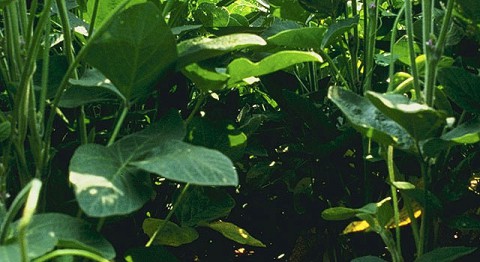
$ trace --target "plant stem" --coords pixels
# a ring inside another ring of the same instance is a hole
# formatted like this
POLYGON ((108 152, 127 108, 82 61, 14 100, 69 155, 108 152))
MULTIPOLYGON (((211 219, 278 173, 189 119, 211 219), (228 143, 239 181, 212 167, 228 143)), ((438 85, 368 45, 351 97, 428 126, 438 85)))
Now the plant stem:
POLYGON ((42 262, 51 261, 55 258, 57 257, 68 256, 77 256, 86 258, 94 261, 101 262, 109 262, 109 260, 89 251, 77 249, 59 249, 53 251, 33 260, 33 262, 42 262))
POLYGON ((410 70, 413 77, 413 84, 416 96, 417 101, 422 102, 423 100, 420 87, 418 71, 415 63, 416 55, 414 47, 413 23, 412 5, 411 0, 405 0, 405 19, 407 35, 407 40, 409 52, 410 64, 410 70))
POLYGON ((367 14, 368 25, 366 39, 366 51, 364 60, 365 66, 364 70, 365 76, 363 88, 363 93, 372 89, 372 81, 374 66, 374 58, 376 38, 377 27, 378 13, 378 0, 373 0, 370 5, 364 6, 364 8, 368 10, 367 14))
POLYGON ((125 103, 122 111, 118 119, 113 132, 108 142, 107 146, 108 146, 112 145, 115 141, 115 140, 119 133, 121 127, 124 121, 129 109, 129 107, 127 103, 125 103))
POLYGON ((403 198, 405 205, 405 207, 406 209, 411 222, 412 233, 414 238, 416 250, 418 254, 419 251, 419 247, 420 241, 419 231, 417 221, 415 217, 414 212, 410 199, 407 198, 409 197, 405 197, 403 198))
POLYGON ((187 183, 182 190, 180 194, 174 204, 172 210, 170 210, 170 211, 165 219, 161 225, 160 225, 146 244, 145 247, 150 247, 155 239, 159 233, 160 232, 164 229, 166 225, 170 220, 174 213, 176 209, 181 202, 190 185, 191 184, 187 183))
POLYGON ((320 54, 320 56, 326 60, 327 60, 332 71, 332 74, 336 76, 336 80, 338 81, 339 80, 343 83, 344 87, 351 90, 350 86, 348 82, 344 77, 343 75, 337 67, 330 56, 322 49, 321 48, 317 50, 320 54))
POLYGON ((382 228, 379 234, 386 245, 388 250, 390 253, 392 257, 392 261, 395 262, 403 262, 403 258, 399 250, 397 250, 395 242, 393 239, 393 238, 389 231, 383 228, 382 228))
POLYGON ((387 151, 387 161, 389 177, 390 182, 391 186, 390 185, 391 190, 394 213, 395 228, 396 236, 397 251, 401 254, 400 224, 400 219, 398 203, 397 189, 396 188, 393 184, 395 181, 395 174, 394 163, 393 154, 394 150, 392 145, 389 145, 387 151))
POLYGON ((189 115, 185 121, 185 125, 189 126, 188 125, 193 119, 197 113, 200 109, 202 105, 204 102, 206 96, 203 92, 201 93, 200 93, 198 98, 192 111, 189 115))
POLYGON ((391 37, 390 42, 390 55, 389 76, 389 85, 387 91, 390 92, 394 90, 393 81, 393 79, 395 71, 394 50, 394 46, 396 42, 399 21, 403 14, 405 9, 405 4, 399 11, 393 25, 391 37))

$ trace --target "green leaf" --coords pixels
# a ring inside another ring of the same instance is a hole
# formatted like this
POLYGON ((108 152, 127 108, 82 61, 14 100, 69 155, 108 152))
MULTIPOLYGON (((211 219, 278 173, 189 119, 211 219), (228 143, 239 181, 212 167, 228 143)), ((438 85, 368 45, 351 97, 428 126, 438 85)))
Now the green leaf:
POLYGON ((224 186, 238 186, 238 178, 233 164, 230 159, 218 151, 199 146, 195 146, 178 140, 172 140, 164 143, 150 151, 149 155, 143 160, 131 163, 134 166, 141 169, 175 181, 199 185, 224 186))
POLYGON ((11 125, 9 121, 5 121, 5 122, 0 123, 0 142, 2 142, 9 138, 10 137, 11 129, 11 125))
POLYGON ((231 210, 235 206, 235 202, 233 198, 222 190, 218 188, 204 187, 191 187, 184 196, 180 205, 175 211, 176 216, 180 222, 181 226, 195 226, 202 222, 209 222, 213 220, 228 216, 231 210))
POLYGON ((103 73, 119 90, 125 97, 128 100, 146 96, 153 89, 153 85, 161 76, 165 71, 171 67, 177 58, 176 41, 171 31, 163 19, 161 13, 153 3, 149 2, 131 6, 114 17, 106 32, 93 42, 91 47, 86 56, 86 61, 103 73))
POLYGON ((208 69, 210 68, 203 67, 196 63, 192 63, 184 68, 181 72, 186 76, 193 82, 194 82, 196 87, 202 91, 206 93, 209 91, 214 91, 223 89, 226 85, 229 79, 229 75, 223 73, 217 72, 213 69, 208 69))
MULTIPOLYGON (((62 55, 53 55, 49 57, 48 70, 47 98, 51 98, 55 96, 56 90, 60 84, 68 68, 68 62, 66 56, 62 55)), ((43 60, 38 60, 35 67, 37 67, 33 76, 34 85, 36 90, 40 91, 41 84, 42 78, 43 64, 43 60)))
POLYGON ((393 181, 392 184, 396 188, 402 190, 407 190, 414 189, 415 187, 414 185, 408 182, 402 181, 393 181))
POLYGON ((469 112, 480 113, 480 77, 474 75, 461 68, 454 67, 439 69, 438 78, 439 82, 444 86, 444 90, 447 95, 457 104, 464 109, 469 112))
POLYGON ((437 130, 445 124, 446 116, 444 112, 438 111, 425 105, 413 102, 409 98, 402 95, 392 94, 381 94, 370 91, 368 91, 365 96, 385 115, 399 124, 415 139, 419 141, 433 136, 437 130))
POLYGON ((22 260, 21 254, 20 251, 20 247, 19 243, 13 242, 15 243, 10 243, 5 245, 1 245, 0 248, 0 261, 7 262, 17 262, 22 260))
POLYGON ((433 261, 440 262, 446 262, 455 261, 460 258, 469 254, 473 253, 477 248, 459 246, 457 247, 444 247, 438 248, 434 250, 423 255, 414 261, 417 262, 429 262, 433 261))
POLYGON ((186 40, 177 44, 179 56, 177 64, 177 68, 182 68, 182 67, 192 63, 201 61, 237 50, 253 46, 263 46, 267 44, 264 39, 254 34, 238 33, 240 34, 234 34, 213 38, 200 37, 186 40))
POLYGON ((269 2, 271 6, 271 14, 276 17, 280 18, 284 20, 293 20, 298 22, 305 23, 306 19, 311 15, 304 9, 300 5, 297 0, 270 0, 269 2))
POLYGON ((359 212, 355 209, 344 207, 332 207, 334 208, 329 208, 323 211, 321 215, 323 219, 328 220, 346 220, 354 217, 354 216, 359 212))
POLYGON ((256 63, 252 62, 245 58, 239 58, 232 61, 227 68, 227 72, 231 77, 228 82, 229 85, 233 85, 241 81, 246 78, 264 75, 286 68, 299 63, 310 62, 317 62, 322 63, 323 59, 317 54, 313 52, 293 51, 281 51, 267 57, 256 63))
MULTIPOLYGON (((398 60, 407 65, 410 66, 411 62, 410 61, 410 53, 408 45, 408 41, 405 35, 404 37, 402 37, 394 44, 392 52, 397 58, 398 60)), ((415 55, 421 52, 420 48, 418 44, 414 43, 414 49, 415 55)))
POLYGON ((304 28, 293 29, 287 30, 281 31, 281 32, 269 37, 267 40, 268 43, 273 45, 282 46, 290 48, 309 49, 311 48, 316 49, 320 48, 320 44, 327 29, 323 27, 306 27, 304 28))
POLYGON ((195 20, 199 20, 205 27, 224 27, 228 26, 230 17, 228 10, 224 7, 219 7, 212 3, 207 3, 205 2, 200 4, 194 13, 195 20))
POLYGON ((166 222, 167 221, 160 219, 148 218, 144 220, 142 227, 144 232, 150 237, 152 237, 155 231, 160 227, 163 227, 153 242, 154 244, 159 245, 164 245, 177 247, 182 245, 187 244, 192 242, 198 238, 198 232, 194 228, 186 227, 180 227, 176 224, 170 221, 166 222))
MULTIPOLYGON (((104 23, 106 18, 108 18, 109 14, 124 0, 101 0, 103 1, 99 1, 98 6, 97 13, 95 17, 95 28, 99 28, 100 25, 104 23)), ((85 14, 85 20, 87 21, 91 21, 91 18, 93 14, 95 3, 97 1, 87 1, 87 11, 85 14)), ((127 7, 132 6, 138 4, 147 2, 147 0, 131 0, 127 5, 127 7)))
MULTIPOLYGON (((100 217, 128 214, 140 208, 151 197, 152 191, 149 175, 132 165, 133 161, 141 160, 154 148, 172 139, 182 139, 185 134, 183 122, 178 113, 171 113, 166 117, 144 130, 124 137, 108 147, 95 144, 88 144, 80 146, 75 152, 70 162, 69 171, 69 180, 73 184, 77 201, 84 212, 89 216, 100 217)), ((167 162, 162 164, 175 168, 167 162)))
POLYGON ((413 141, 404 128, 397 123, 388 118, 374 106, 372 104, 369 100, 352 92, 339 87, 331 87, 328 93, 328 97, 339 107, 349 120, 355 129, 367 137, 371 138, 380 144, 389 145, 394 145, 405 150, 410 150, 413 146, 413 141))
POLYGON ((450 141, 459 144, 472 144, 476 143, 480 141, 480 119, 476 119, 462 124, 442 135, 441 138, 446 141, 450 141))
POLYGON ((244 155, 247 144, 247 136, 233 125, 226 121, 211 121, 204 118, 194 118, 190 123, 188 127, 188 141, 195 145, 203 146, 209 148, 218 150, 234 161, 241 159, 244 155))
POLYGON ((353 262, 385 262, 387 261, 378 257, 372 256, 365 256, 357 258, 356 258, 350 261, 353 262))
POLYGON ((162 246, 152 246, 150 247, 144 247, 134 248, 127 251, 124 257, 126 262, 156 262, 160 261, 173 262, 178 262, 179 260, 172 254, 168 250, 168 249, 162 246))
POLYGON ((34 215, 26 234, 28 246, 29 257, 34 258, 44 254, 54 248, 55 246, 65 248, 73 248, 85 250, 95 253, 107 259, 113 259, 115 256, 115 251, 112 245, 97 232, 94 227, 82 220, 77 218, 71 217, 67 215, 58 213, 47 213, 34 215))
POLYGON ((220 233, 227 238, 232 240, 238 243, 258 247, 266 247, 262 242, 253 237, 245 230, 232 223, 220 221, 216 221, 218 222, 214 222, 204 225, 220 233))
POLYGON ((356 17, 348 18, 343 20, 337 21, 329 27, 325 34, 324 33, 323 39, 321 43, 321 48, 329 47, 331 45, 338 41, 338 38, 348 32, 357 25, 359 21, 359 17, 357 15, 356 17))
POLYGON ((90 69, 85 72, 81 79, 70 79, 69 81, 72 86, 65 91, 60 101, 59 106, 68 108, 72 108, 92 103, 96 103, 120 99, 126 102, 125 98, 111 82, 96 69, 90 69))

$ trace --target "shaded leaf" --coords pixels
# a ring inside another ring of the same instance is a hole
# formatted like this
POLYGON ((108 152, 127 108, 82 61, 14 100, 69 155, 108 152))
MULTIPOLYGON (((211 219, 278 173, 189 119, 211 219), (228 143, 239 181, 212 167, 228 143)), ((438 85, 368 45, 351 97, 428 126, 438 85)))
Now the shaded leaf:
POLYGON ((445 93, 457 104, 467 111, 475 113, 480 113, 480 77, 471 74, 462 68, 454 67, 448 68, 443 68, 439 70, 438 77, 439 82, 443 85, 445 93))
POLYGON ((180 227, 176 224, 172 222, 160 219, 148 218, 144 220, 142 227, 144 232, 150 237, 152 237, 155 231, 160 227, 163 227, 153 242, 154 244, 159 245, 165 245, 177 247, 182 245, 187 244, 192 242, 198 238, 198 232, 194 228, 186 227, 180 227), (164 225, 165 222, 167 223, 164 225))
POLYGON ((0 248, 0 261, 9 262, 17 262, 22 260, 21 254, 20 251, 20 247, 18 243, 14 242, 6 245, 1 245, 0 248))
POLYGON ((128 100, 146 96, 152 89, 154 84, 161 76, 165 71, 171 67, 177 58, 176 41, 170 29, 164 21, 160 11, 153 3, 149 2, 129 7, 114 17, 106 32, 93 42, 91 47, 86 56, 86 61, 103 73, 119 90, 128 100))
POLYGON ((141 169, 175 181, 199 185, 224 186, 238 186, 238 178, 233 164, 230 159, 218 151, 199 146, 195 146, 178 140, 171 140, 160 145, 151 151, 149 155, 143 160, 131 163, 134 166, 141 169))
POLYGON ((446 224, 451 228, 461 230, 480 230, 480 220, 469 215, 460 215, 448 220, 447 220, 446 224))
POLYGON ((459 144, 471 144, 476 143, 480 141, 480 119, 476 119, 462 124, 442 135, 441 138, 442 140, 449 141, 459 144))
POLYGON ((159 261, 176 262, 180 261, 164 247, 160 246, 152 246, 150 247, 144 247, 134 248, 127 251, 124 257, 126 262, 157 262, 159 261))
POLYGON ((322 63, 323 59, 317 54, 313 52, 293 51, 281 51, 267 57, 256 63, 252 62, 245 58, 239 58, 232 61, 227 68, 227 72, 231 77, 228 82, 229 86, 235 84, 246 78, 264 75, 286 68, 299 63, 310 62, 317 62, 322 63))
POLYGON ((223 89, 226 85, 229 78, 229 75, 223 73, 217 72, 213 69, 210 69, 203 67, 196 63, 192 63, 184 68, 182 71, 184 75, 188 77, 192 82, 194 82, 196 87, 201 90, 205 92, 218 90, 223 89))
POLYGON ((349 18, 342 20, 337 21, 329 27, 325 34, 324 33, 323 39, 321 43, 321 48, 324 48, 329 46, 336 42, 338 38, 344 34, 349 31, 358 24, 359 20, 358 16, 350 18, 349 18))
POLYGON ((68 108, 72 108, 91 103, 95 103, 115 100, 120 99, 124 101, 126 100, 124 97, 112 83, 96 69, 91 69, 86 71, 80 79, 70 79, 69 81, 72 86, 65 91, 60 101, 59 106, 68 108))
POLYGON ((9 121, 5 121, 5 122, 0 123, 0 142, 2 142, 9 138, 10 137, 11 129, 11 125, 9 121))
POLYGON ((356 258, 350 261, 353 262, 385 262, 387 261, 378 257, 372 256, 365 256, 357 258, 356 258))
POLYGON ((416 258, 415 262, 429 262, 433 261, 440 262, 445 262, 456 261, 457 259, 469 254, 473 253, 477 248, 467 247, 457 246, 459 247, 444 247, 438 248, 421 256, 417 259, 416 258))
POLYGON ((207 222, 227 216, 235 205, 235 200, 221 189, 208 187, 191 187, 183 197, 180 205, 175 209, 175 213, 182 226, 195 226, 202 222, 207 222))
POLYGON ((261 247, 266 247, 262 242, 253 237, 245 230, 233 224, 228 222, 218 221, 219 222, 214 222, 204 225, 220 233, 227 238, 232 240, 238 243, 252 246, 261 247))
POLYGON ((224 27, 228 26, 230 17, 228 10, 224 7, 219 7, 212 3, 202 2, 194 12, 195 19, 200 21, 205 27, 224 27))
POLYGON ((357 131, 381 144, 388 145, 394 145, 405 150, 410 150, 413 146, 413 141, 404 128, 397 123, 387 117, 374 106, 373 106, 369 100, 352 92, 339 87, 331 87, 328 92, 328 96, 343 112, 357 131))

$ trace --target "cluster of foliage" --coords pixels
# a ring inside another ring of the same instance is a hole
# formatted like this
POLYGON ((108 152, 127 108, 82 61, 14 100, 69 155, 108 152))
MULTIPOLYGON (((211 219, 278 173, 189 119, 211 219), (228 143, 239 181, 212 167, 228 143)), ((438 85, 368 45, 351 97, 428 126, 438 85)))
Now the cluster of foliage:
POLYGON ((479 196, 480 86, 480 3, 475 0, 196 0, 0 0, 0 257, 2 261, 42 261, 77 256, 96 261, 122 260, 131 261, 225 260, 240 256, 260 261, 287 258, 292 261, 383 261, 390 258, 394 261, 451 261, 468 255, 473 257, 480 242, 479 196))

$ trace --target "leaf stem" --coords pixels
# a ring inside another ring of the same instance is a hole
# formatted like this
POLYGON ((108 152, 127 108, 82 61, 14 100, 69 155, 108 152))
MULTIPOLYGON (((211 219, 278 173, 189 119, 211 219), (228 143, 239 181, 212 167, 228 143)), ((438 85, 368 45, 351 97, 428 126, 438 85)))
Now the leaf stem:
POLYGON ((92 252, 86 250, 74 249, 58 249, 44 255, 32 261, 35 262, 43 262, 50 261, 57 257, 66 256, 77 256, 86 258, 94 261, 101 262, 109 262, 109 260, 102 257, 92 252))
POLYGON ((107 146, 108 146, 112 145, 115 141, 115 140, 119 133, 121 126, 122 126, 129 109, 128 103, 125 103, 122 111, 117 121, 113 132, 108 142, 107 146))
POLYGON ((411 0, 406 0, 404 5, 405 9, 405 19, 407 35, 408 51, 409 49, 410 67, 411 74, 413 77, 413 84, 416 96, 417 101, 422 102, 423 98, 421 92, 420 85, 419 76, 415 60, 416 59, 416 55, 414 47, 413 21, 412 6, 411 0))
POLYGON ((159 233, 160 232, 164 229, 166 225, 171 219, 176 209, 181 202, 187 191, 190 185, 189 183, 186 183, 180 194, 176 200, 171 211, 169 212, 164 221, 157 229, 152 235, 148 242, 146 243, 145 247, 150 247, 155 239, 159 233))
POLYGON ((387 161, 389 177, 390 182, 391 186, 390 185, 391 190, 393 206, 394 210, 394 218, 395 226, 397 251, 401 254, 400 223, 400 219, 398 203, 398 199, 397 190, 395 186, 393 184, 395 181, 395 174, 394 163, 393 154, 394 150, 392 145, 389 145, 387 151, 387 161))
POLYGON ((390 92, 394 90, 393 81, 393 79, 395 71, 394 50, 394 46, 396 42, 397 34, 398 30, 398 26, 400 19, 402 16, 405 10, 405 5, 403 5, 401 9, 399 11, 393 25, 391 37, 390 42, 390 55, 389 76, 389 85, 387 91, 390 92))

